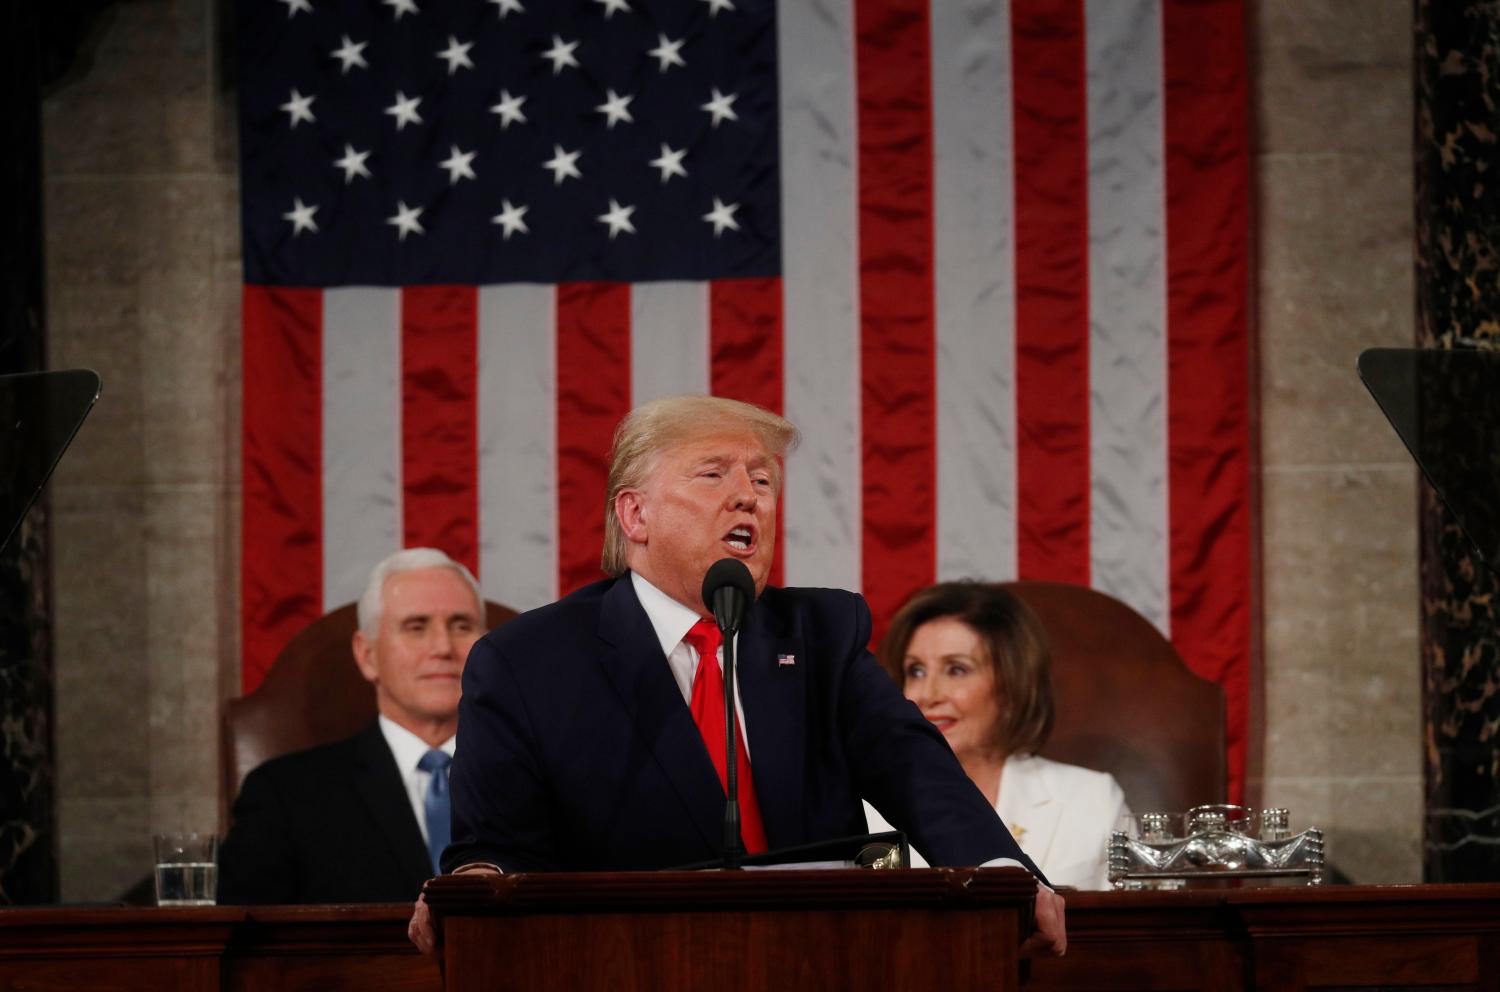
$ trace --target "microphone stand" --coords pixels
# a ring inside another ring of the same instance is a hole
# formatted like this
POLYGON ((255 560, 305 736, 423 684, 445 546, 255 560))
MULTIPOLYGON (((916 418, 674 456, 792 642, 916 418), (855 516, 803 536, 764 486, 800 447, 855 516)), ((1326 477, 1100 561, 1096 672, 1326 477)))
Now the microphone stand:
POLYGON ((740 869, 743 850, 740 835, 740 815, 738 797, 736 738, 737 718, 735 703, 735 640, 733 632, 723 630, 723 650, 724 658, 723 671, 725 708, 726 746, 726 800, 724 826, 724 867, 728 869, 740 869))
POLYGON ((736 731, 737 727, 735 661, 735 638, 745 613, 755 598, 754 580, 744 563, 734 558, 724 558, 713 564, 704 575, 701 597, 705 605, 710 607, 722 638, 726 756, 724 838, 723 866, 729 869, 740 869, 744 853, 740 832, 740 813, 738 797, 736 731))

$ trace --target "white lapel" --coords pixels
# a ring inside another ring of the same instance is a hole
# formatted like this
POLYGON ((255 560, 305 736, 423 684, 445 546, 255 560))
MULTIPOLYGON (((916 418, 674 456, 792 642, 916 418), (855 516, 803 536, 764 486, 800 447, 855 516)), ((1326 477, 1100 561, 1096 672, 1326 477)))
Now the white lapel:
POLYGON ((1052 796, 1046 774, 1045 761, 1034 756, 1013 756, 1007 759, 1002 773, 999 800, 996 806, 997 812, 1020 846, 1040 867, 1045 864, 1056 836, 1063 805, 1052 796))

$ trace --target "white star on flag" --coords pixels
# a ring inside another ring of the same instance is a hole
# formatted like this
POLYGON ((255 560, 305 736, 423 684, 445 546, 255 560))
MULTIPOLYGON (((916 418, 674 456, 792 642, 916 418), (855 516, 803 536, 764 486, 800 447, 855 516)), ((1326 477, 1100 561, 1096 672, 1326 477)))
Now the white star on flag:
POLYGON ((518 0, 488 0, 489 3, 497 4, 498 10, 498 16, 503 20, 510 13, 515 13, 519 14, 524 13, 524 8, 518 0))
POLYGON ((501 119, 500 123, 503 131, 512 123, 527 123, 527 118, 521 110, 521 106, 527 99, 526 95, 513 96, 505 89, 501 89, 500 94, 500 101, 489 108, 491 112, 499 115, 501 119))
POLYGON ((631 10, 627 0, 594 0, 605 7, 604 16, 607 21, 616 11, 627 13, 631 10))
POLYGON ((580 68, 580 64, 572 53, 580 44, 576 41, 565 43, 559 35, 553 34, 553 46, 542 53, 542 58, 552 61, 554 76, 559 75, 565 66, 580 68))
POLYGON ((419 10, 414 0, 381 0, 382 3, 393 8, 394 20, 399 21, 405 13, 418 14, 419 10))
POLYGON ((342 44, 340 48, 335 50, 330 54, 342 63, 341 71, 344 75, 354 66, 368 68, 368 64, 361 53, 367 47, 368 42, 354 43, 346 33, 342 38, 342 44))
POLYGON ((289 19, 293 18, 297 12, 302 12, 312 13, 313 9, 309 0, 278 0, 287 6, 289 19))
POLYGON ((657 47, 648 51, 648 55, 655 58, 659 61, 659 72, 664 73, 672 64, 684 68, 686 64, 680 53, 686 39, 672 41, 664 34, 659 34, 659 42, 657 47))
POLYGON ((732 11, 735 9, 731 0, 702 0, 710 6, 710 16, 715 18, 720 11, 732 11))
POLYGON ((717 87, 712 87, 712 99, 700 107, 712 115, 712 126, 716 128, 722 120, 738 120, 737 115, 733 109, 732 104, 737 98, 738 93, 722 94, 717 87))
POLYGON ((290 127, 295 128, 300 121, 315 122, 315 118, 310 109, 312 102, 316 99, 315 95, 302 96, 297 89, 292 88, 288 102, 282 104, 279 109, 286 111, 289 115, 290 127))
POLYGON ((476 177, 471 165, 478 152, 461 152, 457 145, 452 145, 449 158, 440 163, 440 167, 448 171, 450 186, 456 184, 460 178, 475 179, 476 177))
POLYGON ((739 206, 737 203, 725 204, 717 197, 713 197, 714 209, 701 218, 706 222, 712 223, 714 227, 714 235, 717 239, 724 229, 740 230, 739 224, 733 217, 739 206))
POLYGON ((672 175, 685 177, 689 174, 682 163, 686 153, 686 148, 674 151, 667 143, 661 143, 661 155, 647 163, 661 171, 661 181, 664 185, 672 175))
POLYGON ((448 64, 448 75, 452 76, 459 67, 474 69, 474 63, 470 60, 468 53, 474 43, 459 43, 455 36, 449 35, 447 48, 436 53, 436 57, 445 60, 448 64))
POLYGON ((529 208, 527 205, 514 205, 507 199, 502 199, 502 212, 492 217, 492 223, 502 225, 504 239, 508 241, 512 233, 529 233, 529 229, 522 218, 529 208))
POLYGON ((305 230, 317 233, 319 229, 314 219, 314 215, 319 208, 317 204, 309 205, 304 204, 300 197, 294 197, 293 209, 283 214, 283 218, 291 222, 294 228, 293 235, 295 237, 305 230))
POLYGON ((615 124, 622 121, 633 124, 634 120, 628 109, 628 105, 634 97, 628 94, 624 95, 616 94, 613 89, 608 89, 606 102, 593 108, 598 112, 603 113, 607 119, 607 129, 612 129, 615 124))
POLYGON ((611 241, 622 230, 632 234, 636 233, 630 218, 636 207, 632 205, 622 206, 613 197, 609 201, 610 209, 604 214, 595 218, 600 222, 608 225, 611 241))
POLYGON ((554 175, 554 185, 560 185, 566 177, 581 179, 581 173, 575 164, 581 155, 581 151, 565 152, 561 145, 554 144, 554 157, 543 163, 543 167, 552 171, 554 175))
POLYGON ((344 148, 344 156, 334 162, 335 166, 343 170, 345 182, 347 186, 356 175, 371 179, 371 174, 365 163, 371 152, 367 150, 362 152, 356 151, 352 145, 345 143, 344 148))
POLYGON ((419 219, 424 207, 407 207, 403 200, 398 200, 398 209, 395 215, 386 219, 386 223, 397 227, 399 232, 399 240, 403 241, 408 233, 425 234, 425 230, 420 223, 419 219))
POLYGON ((398 90, 393 105, 385 109, 384 113, 395 117, 397 130, 401 131, 407 123, 422 124, 423 120, 417 112, 417 108, 421 101, 421 97, 406 97, 403 91, 398 90))

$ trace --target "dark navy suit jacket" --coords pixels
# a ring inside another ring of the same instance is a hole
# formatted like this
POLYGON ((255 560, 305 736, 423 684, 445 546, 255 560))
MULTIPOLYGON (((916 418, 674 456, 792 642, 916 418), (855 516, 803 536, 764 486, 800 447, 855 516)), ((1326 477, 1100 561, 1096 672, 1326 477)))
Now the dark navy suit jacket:
MULTIPOLYGON (((525 613, 475 643, 465 670, 452 784, 454 842, 444 856, 444 868, 482 860, 508 871, 658 869, 717 858, 721 853, 724 794, 695 724, 628 576, 590 585, 549 606, 525 613)), ((738 641, 737 666, 756 794, 772 849, 866 832, 860 797, 866 797, 938 865, 975 865, 1004 856, 1032 867, 981 793, 966 776, 943 738, 901 694, 867 650, 871 621, 862 597, 835 589, 768 589, 748 611, 738 641)))
POLYGON ((394 758, 376 722, 350 739, 272 759, 249 772, 233 807, 233 824, 220 852, 218 902, 226 904, 273 904, 413 901, 433 872, 428 852, 394 758))

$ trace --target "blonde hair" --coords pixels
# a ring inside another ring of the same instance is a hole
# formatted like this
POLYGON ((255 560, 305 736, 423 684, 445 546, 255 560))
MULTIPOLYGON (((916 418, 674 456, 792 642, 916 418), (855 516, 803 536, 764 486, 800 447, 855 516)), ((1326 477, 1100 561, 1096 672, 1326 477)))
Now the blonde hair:
POLYGON ((605 509, 605 536, 601 567, 606 573, 617 577, 625 571, 629 543, 614 511, 615 498, 623 491, 641 487, 660 454, 679 445, 728 431, 745 431, 755 436, 779 463, 796 443, 799 435, 791 422, 768 410, 742 401, 704 395, 679 395, 654 400, 632 410, 616 427, 612 444, 605 509))

